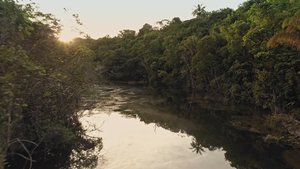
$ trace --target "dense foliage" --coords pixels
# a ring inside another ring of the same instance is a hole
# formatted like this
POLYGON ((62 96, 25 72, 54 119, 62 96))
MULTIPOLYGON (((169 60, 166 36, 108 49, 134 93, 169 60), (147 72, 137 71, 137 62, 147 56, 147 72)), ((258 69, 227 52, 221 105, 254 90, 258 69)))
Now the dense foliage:
POLYGON ((147 83, 152 87, 160 91, 182 90, 189 95, 198 96, 206 96, 229 103, 254 105, 278 113, 293 112, 299 115, 300 91, 300 81, 299 34, 300 30, 299 17, 300 5, 298 1, 278 0, 249 0, 241 5, 237 10, 225 9, 209 12, 201 5, 197 6, 193 13, 197 18, 185 21, 175 18, 171 21, 165 20, 159 22, 160 26, 156 27, 146 24, 136 33, 130 30, 121 31, 118 37, 107 37, 99 39, 94 42, 97 47, 93 49, 96 53, 96 58, 101 74, 108 79, 116 81, 142 81, 147 83))
POLYGON ((293 114, 300 119, 300 2, 295 0, 249 0, 235 10, 227 8, 209 12, 202 5, 198 5, 193 12, 194 18, 190 20, 182 21, 178 18, 160 21, 157 27, 146 24, 137 32, 130 30, 124 30, 116 37, 106 37, 95 40, 89 38, 85 39, 76 39, 71 43, 65 44, 57 40, 57 35, 61 27, 58 21, 52 15, 39 12, 31 5, 21 5, 12 0, 0 0, 0 157, 0 169, 5 166, 19 167, 25 163, 14 162, 23 159, 28 162, 24 165, 30 166, 32 158, 37 161, 49 161, 55 159, 63 159, 66 163, 70 161, 70 154, 83 158, 77 161, 93 162, 88 159, 87 153, 81 154, 83 150, 93 149, 99 140, 88 139, 78 119, 78 111, 81 94, 85 83, 94 79, 94 72, 111 81, 137 82, 146 84, 160 92, 180 91, 188 96, 212 98, 222 102, 236 104, 246 104, 265 109, 271 112, 293 114))
POLYGON ((86 138, 85 133, 79 121, 77 112, 79 107, 80 96, 84 85, 87 79, 86 74, 91 67, 90 63, 94 56, 94 52, 88 49, 84 44, 68 45, 59 42, 56 36, 60 29, 59 22, 52 15, 39 12, 31 4, 25 5, 20 5, 12 0, 0 0, 0 99, 0 168, 3 168, 5 163, 13 168, 23 168, 24 164, 30 167, 33 160, 37 162, 48 161, 55 159, 64 159, 64 163, 68 163, 71 153, 76 154, 80 156, 81 151, 92 149, 98 141, 93 139, 86 138))

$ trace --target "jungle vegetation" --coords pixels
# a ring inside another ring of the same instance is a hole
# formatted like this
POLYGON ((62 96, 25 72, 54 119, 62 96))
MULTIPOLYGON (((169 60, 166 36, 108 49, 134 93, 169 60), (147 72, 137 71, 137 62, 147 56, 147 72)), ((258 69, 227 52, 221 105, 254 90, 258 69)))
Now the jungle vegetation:
POLYGON ((227 8, 214 11, 206 11, 204 6, 198 4, 193 12, 194 18, 183 22, 177 16, 171 20, 162 20, 155 26, 146 23, 138 32, 131 30, 122 30, 118 36, 95 39, 87 38, 78 38, 67 44, 58 41, 58 34, 61 28, 60 22, 50 14, 45 14, 36 10, 32 5, 21 5, 13 0, 0 0, 0 137, 0 169, 19 158, 27 160, 48 161, 53 158, 69 157, 76 150, 75 154, 80 154, 82 150, 92 150, 100 140, 87 138, 79 120, 78 110, 82 94, 87 85, 97 76, 110 81, 125 82, 140 82, 160 92, 180 91, 186 96, 200 97, 207 96, 235 105, 244 104, 263 109, 272 114, 286 114, 300 119, 300 2, 295 0, 249 0, 242 4, 235 10, 227 8))
POLYGON ((0 113, 0 168, 3 169, 5 164, 7 168, 31 168, 34 162, 48 162, 52 160, 59 159, 65 163, 80 161, 88 162, 88 155, 83 153, 93 149, 102 140, 87 138, 79 120, 79 114, 77 113, 82 93, 89 80, 90 75, 89 71, 92 67, 92 61, 95 57, 95 53, 83 45, 79 44, 65 44, 59 41, 57 37, 61 27, 58 20, 54 18, 51 14, 45 14, 38 11, 33 4, 22 5, 12 0, 1 0, 0 5, 0 113), (71 155, 78 157, 70 160, 71 155))
POLYGON ((130 30, 124 30, 116 37, 104 37, 92 42, 96 48, 91 48, 96 54, 96 61, 100 73, 107 79, 114 81, 142 81, 158 91, 168 91, 181 90, 189 96, 210 96, 214 98, 221 98, 225 102, 236 104, 245 104, 268 110, 274 113, 293 113, 299 117, 300 91, 299 81, 300 73, 300 14, 300 6, 299 1, 279 0, 248 0, 235 10, 226 8, 215 11, 206 11, 204 6, 198 5, 193 12, 194 18, 190 20, 182 21, 178 18, 158 22, 159 26, 153 26, 146 24, 137 32, 130 30))

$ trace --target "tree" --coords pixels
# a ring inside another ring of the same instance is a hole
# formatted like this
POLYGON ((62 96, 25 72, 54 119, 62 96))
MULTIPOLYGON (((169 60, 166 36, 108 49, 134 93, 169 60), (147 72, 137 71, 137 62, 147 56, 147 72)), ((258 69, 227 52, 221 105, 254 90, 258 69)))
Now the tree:
POLYGON ((60 29, 60 25, 56 19, 50 14, 44 14, 36 10, 31 4, 27 5, 20 5, 12 0, 0 0, 0 21, 1 25, 0 32, 0 120, 0 168, 3 168, 3 161, 13 168, 31 167, 33 159, 39 162, 57 158, 64 158, 65 165, 70 161, 71 154, 76 152, 79 158, 82 154, 82 150, 93 149, 101 140, 87 138, 83 129, 80 123, 78 114, 76 113, 79 109, 79 102, 83 90, 83 86, 86 82, 81 73, 86 73, 86 68, 92 60, 93 52, 86 47, 81 47, 73 49, 59 42, 57 38, 57 34, 60 29))
POLYGON ((139 31, 138 36, 142 36, 152 31, 153 31, 153 27, 149 24, 147 24, 143 25, 143 26, 139 31))
POLYGON ((197 17, 198 18, 203 18, 207 16, 208 14, 209 13, 205 10, 205 6, 201 5, 203 4, 197 4, 199 5, 195 6, 195 8, 192 13, 192 15, 197 17))
POLYGON ((271 38, 268 43, 268 47, 271 48, 273 48, 279 45, 283 45, 293 47, 291 48, 295 48, 300 51, 300 11, 298 11, 295 15, 289 18, 288 18, 284 21, 282 26, 284 30, 282 32, 278 33, 271 38))

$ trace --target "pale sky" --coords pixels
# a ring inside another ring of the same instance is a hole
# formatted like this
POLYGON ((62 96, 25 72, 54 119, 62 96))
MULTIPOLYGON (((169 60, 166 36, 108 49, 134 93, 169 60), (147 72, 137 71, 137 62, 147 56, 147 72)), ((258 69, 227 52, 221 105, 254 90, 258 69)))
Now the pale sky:
MULTIPOLYGON (((56 18, 60 19, 63 26, 63 29, 59 38, 64 41, 68 41, 79 36, 78 31, 74 30, 74 27, 79 28, 93 38, 99 38, 107 35, 114 36, 118 35, 119 31, 126 29, 136 30, 137 31, 146 23, 153 25, 158 21, 165 19, 171 19, 175 17, 180 17, 181 20, 191 19, 193 17, 191 13, 197 4, 203 4, 208 11, 229 7, 235 9, 242 3, 247 0, 31 0, 38 4, 42 12, 55 14, 56 18), (81 20, 83 22, 83 26, 78 26, 72 16, 73 13, 78 13, 81 20), (69 11, 67 12, 63 9, 65 8, 69 11)), ((30 0, 24 0, 25 2, 30 0)))

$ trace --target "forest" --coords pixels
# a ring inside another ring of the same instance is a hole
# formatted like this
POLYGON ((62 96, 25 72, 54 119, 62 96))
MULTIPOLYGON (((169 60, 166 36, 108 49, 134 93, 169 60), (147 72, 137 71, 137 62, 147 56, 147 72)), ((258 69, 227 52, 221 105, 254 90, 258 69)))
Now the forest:
POLYGON ((21 168, 24 166, 13 166, 19 164, 13 160, 18 156, 28 160, 33 160, 43 162, 49 162, 54 159, 58 159, 68 157, 72 153, 82 158, 81 150, 86 150, 93 149, 101 140, 87 138, 78 118, 79 102, 80 104, 81 95, 89 80, 89 66, 95 55, 93 51, 88 49, 84 46, 67 44, 58 41, 57 35, 60 29, 60 23, 50 14, 45 14, 38 11, 32 4, 24 5, 20 5, 16 1, 8 0, 0 0, 0 7, 0 106, 0 168, 4 168, 4 164, 17 168, 21 168))
POLYGON ((299 40, 299 9, 298 2, 250 0, 246 2, 235 11, 228 9, 221 9, 217 11, 207 12, 203 6, 199 5, 193 13, 196 18, 185 21, 175 18, 170 21, 162 20, 159 28, 146 24, 137 33, 131 30, 124 30, 115 38, 105 37, 94 41, 95 47, 89 47, 96 52, 96 63, 101 66, 100 73, 106 78, 113 81, 140 81, 158 90, 182 90, 188 95, 209 95, 222 98, 226 101, 241 104, 254 105, 271 111, 275 113, 292 113, 296 115, 299 107, 299 53, 300 47, 299 40))
MULTIPOLYGON (((177 17, 170 20, 165 19, 157 22, 157 25, 145 24, 139 31, 129 30, 121 30, 118 36, 95 39, 88 37, 75 39, 69 43, 65 43, 58 40, 58 35, 61 29, 60 21, 52 15, 41 12, 31 4, 23 5, 13 0, 0 0, 0 159, 0 169, 10 166, 17 168, 14 161, 18 156, 30 161, 31 160, 48 162, 57 158, 70 158, 70 153, 84 159, 82 150, 89 151, 102 144, 100 138, 88 138, 79 120, 79 114, 81 99, 89 86, 104 81, 119 83, 137 84, 147 86, 160 94, 176 92, 188 99, 206 98, 217 101, 227 105, 243 105, 260 110, 263 114, 252 111, 250 116, 257 116, 266 115, 277 124, 288 118, 296 122, 300 120, 300 1, 294 0, 249 0, 242 4, 235 10, 227 8, 214 11, 206 11, 204 5, 197 5, 193 12, 194 18, 183 21, 177 17)), ((89 161, 83 159, 77 161, 89 161)))

